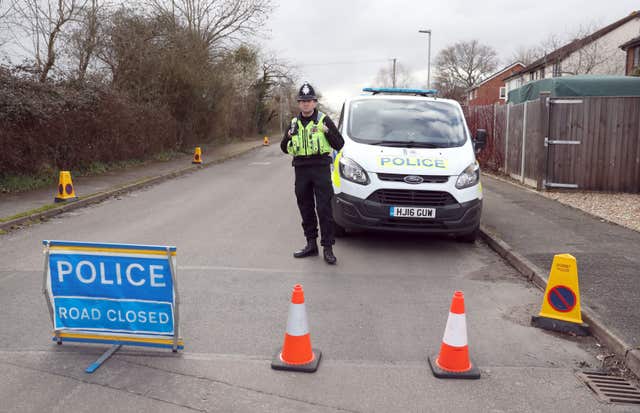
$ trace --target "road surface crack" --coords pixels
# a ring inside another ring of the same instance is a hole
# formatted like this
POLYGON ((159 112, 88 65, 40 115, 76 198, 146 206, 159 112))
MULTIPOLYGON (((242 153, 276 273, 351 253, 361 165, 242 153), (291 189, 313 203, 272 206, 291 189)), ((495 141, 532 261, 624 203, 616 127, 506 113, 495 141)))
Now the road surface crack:
POLYGON ((206 410, 199 409, 186 405, 165 400, 135 391, 129 389, 119 388, 105 384, 88 381, 71 375, 47 371, 47 370, 22 365, 15 363, 4 361, 0 361, 0 363, 31 371, 42 373, 53 376, 61 377, 73 380, 85 384, 101 387, 120 392, 124 392, 138 396, 147 399, 164 403, 198 412, 206 413, 206 410))
POLYGON ((257 389, 233 383, 227 381, 204 376, 178 372, 163 368, 149 365, 144 363, 140 363, 128 360, 119 359, 125 363, 171 374, 173 374, 190 378, 202 380, 227 386, 233 388, 239 389, 286 400, 298 402, 317 407, 329 408, 340 412, 357 413, 361 413, 357 411, 320 403, 282 395, 275 393, 257 389))

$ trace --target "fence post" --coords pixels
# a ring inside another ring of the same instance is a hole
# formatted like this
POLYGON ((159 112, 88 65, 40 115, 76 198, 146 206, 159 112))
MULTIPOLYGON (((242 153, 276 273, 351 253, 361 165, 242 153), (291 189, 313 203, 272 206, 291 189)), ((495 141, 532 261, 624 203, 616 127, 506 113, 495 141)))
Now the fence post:
POLYGON ((540 92, 539 102, 540 108, 540 132, 541 140, 536 145, 538 150, 541 151, 536 161, 536 169, 535 173, 536 179, 536 189, 539 191, 545 189, 545 184, 547 171, 548 147, 545 143, 549 137, 550 127, 550 120, 551 108, 549 102, 550 92, 540 92))
POLYGON ((509 175, 508 169, 509 145, 509 126, 510 110, 511 104, 507 102, 506 118, 505 139, 505 152, 504 171, 507 176, 509 175))
POLYGON ((522 144, 521 149, 521 170, 520 179, 523 185, 525 181, 525 164, 526 142, 527 118, 527 111, 528 101, 524 101, 523 120, 522 144))
POLYGON ((492 108, 493 118, 493 124, 491 133, 492 135, 492 143, 493 141, 492 150, 493 154, 492 155, 492 160, 496 168, 499 168, 498 163, 495 161, 499 158, 497 153, 498 149, 496 143, 497 142, 496 135, 497 137, 496 128, 496 107, 499 103, 494 103, 492 108))

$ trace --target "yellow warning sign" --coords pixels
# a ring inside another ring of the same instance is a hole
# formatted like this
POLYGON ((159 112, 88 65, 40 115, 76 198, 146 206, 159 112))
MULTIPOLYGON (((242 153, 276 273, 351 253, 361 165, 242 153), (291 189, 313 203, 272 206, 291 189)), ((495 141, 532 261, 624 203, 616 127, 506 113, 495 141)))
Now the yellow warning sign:
POLYGON ((56 195, 54 199, 55 202, 59 202, 72 201, 77 200, 74 187, 72 181, 71 175, 69 171, 60 171, 59 178, 59 182, 56 195))
POLYGON ((268 146, 270 143, 270 141, 268 136, 264 136, 263 140, 263 144, 264 146, 268 146))
POLYGON ((192 164, 202 164, 202 152, 201 147, 196 147, 194 151, 194 154, 192 164))
POLYGON ((580 298, 578 282, 578 272, 576 258, 569 254, 559 254, 554 256, 548 281, 539 316, 556 319, 568 322, 582 324, 580 305, 580 298))

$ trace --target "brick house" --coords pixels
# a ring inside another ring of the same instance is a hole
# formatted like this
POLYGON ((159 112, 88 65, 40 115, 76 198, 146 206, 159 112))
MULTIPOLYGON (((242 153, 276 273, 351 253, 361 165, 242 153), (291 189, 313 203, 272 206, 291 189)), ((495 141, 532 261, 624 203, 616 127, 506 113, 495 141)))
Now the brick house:
POLYGON ((506 78, 507 92, 516 89, 529 82, 547 78, 581 74, 604 75, 623 75, 625 66, 625 54, 620 49, 620 45, 630 39, 635 39, 640 33, 640 11, 633 11, 628 15, 604 27, 585 37, 573 41, 549 53, 530 64, 521 71, 506 78))
POLYGON ((629 76, 630 75, 640 76, 640 36, 625 43, 620 46, 621 49, 626 52, 626 60, 625 75, 629 76))
POLYGON ((490 76, 474 87, 467 89, 467 102, 469 106, 492 105, 496 103, 503 104, 506 102, 507 94, 506 87, 504 79, 522 70, 526 66, 519 62, 515 62, 490 76))

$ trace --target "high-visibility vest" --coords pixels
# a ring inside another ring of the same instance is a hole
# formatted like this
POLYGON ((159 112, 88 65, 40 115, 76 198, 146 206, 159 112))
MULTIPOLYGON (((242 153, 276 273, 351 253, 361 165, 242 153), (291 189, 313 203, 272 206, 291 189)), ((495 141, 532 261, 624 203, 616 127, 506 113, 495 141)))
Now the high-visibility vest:
POLYGON ((323 121, 326 115, 318 111, 317 123, 312 120, 304 127, 302 123, 298 118, 293 118, 291 124, 293 131, 287 146, 287 152, 294 156, 306 156, 328 154, 333 150, 328 141, 323 130, 324 126, 323 121))

